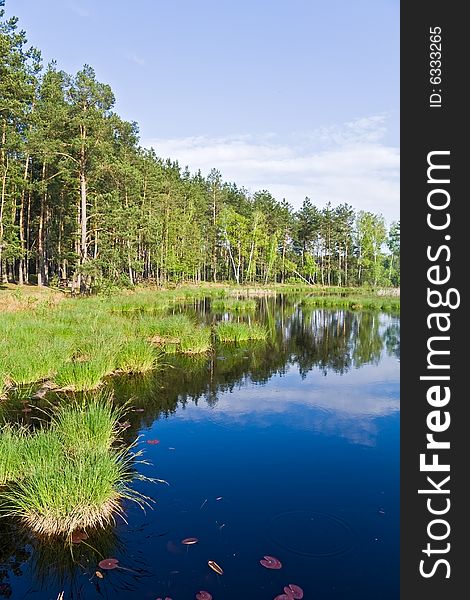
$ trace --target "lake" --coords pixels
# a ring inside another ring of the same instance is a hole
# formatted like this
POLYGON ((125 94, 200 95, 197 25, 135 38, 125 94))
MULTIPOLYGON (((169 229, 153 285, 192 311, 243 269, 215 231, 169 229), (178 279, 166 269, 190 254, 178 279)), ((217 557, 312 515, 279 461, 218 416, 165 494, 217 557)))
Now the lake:
POLYGON ((113 378, 110 383, 118 400, 130 400, 129 424, 123 435, 129 443, 140 435, 138 446, 148 464, 137 464, 138 471, 161 482, 138 481, 134 487, 157 501, 152 509, 141 510, 137 505, 126 506, 127 523, 119 521, 113 529, 92 535, 70 551, 61 545, 36 541, 9 522, 0 523, 0 598, 54 600, 63 589, 65 599, 193 599, 200 590, 207 590, 215 600, 274 599, 290 583, 301 587, 307 600, 399 599, 399 373, 400 317, 382 313, 302 308, 296 297, 259 298, 257 312, 238 315, 210 310, 210 299, 173 310, 188 313, 207 323, 230 319, 261 322, 269 328, 269 342, 218 345, 213 355, 164 357, 164 365, 151 375, 113 378), (111 557, 119 559, 119 569, 101 570, 98 561, 111 557), (277 558, 283 567, 271 570, 260 563, 264 556, 277 558), (212 560, 224 570, 222 576, 207 566, 212 560), (195 545, 181 544, 183 539, 195 537, 195 545))

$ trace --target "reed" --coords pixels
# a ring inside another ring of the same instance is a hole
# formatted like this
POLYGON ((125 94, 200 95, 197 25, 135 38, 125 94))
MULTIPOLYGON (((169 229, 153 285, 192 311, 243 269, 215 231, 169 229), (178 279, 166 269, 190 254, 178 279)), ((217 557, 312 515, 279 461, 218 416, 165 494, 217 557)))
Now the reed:
POLYGON ((264 340, 268 338, 268 333, 266 329, 258 324, 254 323, 250 325, 246 323, 226 322, 220 322, 216 325, 215 332, 216 339, 221 342, 242 342, 252 340, 264 340))
POLYGON ((255 300, 251 299, 226 298, 224 299, 216 299, 212 300, 211 304, 211 308, 216 311, 222 311, 245 312, 255 312, 257 304, 255 300))
POLYGON ((124 342, 117 356, 117 360, 116 365, 118 370, 130 373, 142 373, 154 369, 159 356, 154 347, 145 340, 141 339, 131 339, 124 342))

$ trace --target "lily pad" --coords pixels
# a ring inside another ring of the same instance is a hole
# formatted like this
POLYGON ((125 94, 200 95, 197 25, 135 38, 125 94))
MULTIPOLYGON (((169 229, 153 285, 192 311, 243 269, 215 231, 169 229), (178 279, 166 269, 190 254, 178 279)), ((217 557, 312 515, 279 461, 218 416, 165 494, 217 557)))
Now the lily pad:
POLYGON ((282 568, 282 564, 280 560, 272 556, 266 555, 265 554, 264 558, 259 561, 262 566, 269 569, 280 569, 282 568))
POLYGON ((112 558, 108 558, 100 561, 98 564, 101 569, 107 570, 111 570, 117 568, 119 563, 118 559, 112 558))

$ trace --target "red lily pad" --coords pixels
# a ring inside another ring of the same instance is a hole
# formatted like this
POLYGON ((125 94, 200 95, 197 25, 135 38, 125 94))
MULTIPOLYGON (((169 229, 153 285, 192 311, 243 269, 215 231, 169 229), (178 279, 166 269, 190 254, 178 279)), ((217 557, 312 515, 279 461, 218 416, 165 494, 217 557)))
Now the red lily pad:
POLYGON ((98 563, 99 567, 102 569, 107 570, 111 570, 117 568, 119 562, 118 559, 112 558, 106 558, 108 559, 104 559, 98 563))
POLYGON ((72 533, 71 539, 72 543, 76 544, 80 544, 81 542, 82 541, 88 539, 88 535, 83 531, 76 531, 72 533))
POLYGON ((156 439, 150 439, 152 440, 147 440, 147 444, 151 445, 155 445, 160 443, 160 440, 156 439))
POLYGON ((212 600, 212 596, 209 592, 202 590, 196 594, 196 600, 212 600))
POLYGON ((289 592, 294 600, 300 600, 303 598, 304 594, 303 589, 298 586, 299 585, 293 584, 288 584, 288 586, 284 587, 284 591, 288 596, 289 592))
POLYGON ((280 560, 274 557, 265 554, 264 558, 259 561, 262 566, 269 569, 280 569, 282 568, 282 564, 280 560))
POLYGON ((274 600, 292 600, 292 596, 289 596, 285 594, 280 594, 275 597, 274 600))

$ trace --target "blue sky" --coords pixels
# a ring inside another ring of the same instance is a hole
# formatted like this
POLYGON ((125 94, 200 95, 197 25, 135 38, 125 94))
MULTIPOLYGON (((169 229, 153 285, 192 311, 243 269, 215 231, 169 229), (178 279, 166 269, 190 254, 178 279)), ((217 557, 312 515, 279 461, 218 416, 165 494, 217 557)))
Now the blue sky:
POLYGON ((116 95, 116 111, 125 119, 138 121, 142 145, 154 146, 159 155, 179 160, 181 165, 206 173, 215 166, 226 180, 234 181, 252 191, 264 188, 298 206, 307 194, 317 204, 349 202, 356 208, 382 213, 388 222, 399 218, 399 0, 137 0, 131 2, 104 0, 6 0, 7 15, 17 14, 31 44, 41 48, 45 61, 56 58, 59 67, 73 74, 86 62, 95 68, 98 79, 111 85, 116 95))

